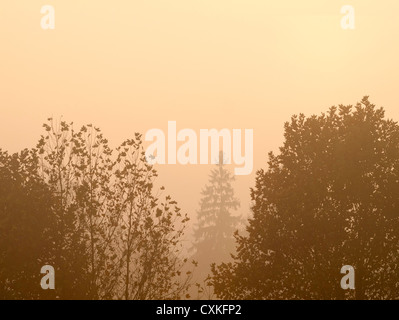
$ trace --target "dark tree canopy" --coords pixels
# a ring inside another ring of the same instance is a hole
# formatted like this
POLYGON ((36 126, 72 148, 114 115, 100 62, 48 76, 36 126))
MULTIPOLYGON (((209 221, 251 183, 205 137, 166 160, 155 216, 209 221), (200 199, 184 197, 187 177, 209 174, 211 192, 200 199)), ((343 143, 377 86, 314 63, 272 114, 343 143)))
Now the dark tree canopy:
POLYGON ((399 299, 399 126, 395 121, 384 119, 384 110, 376 108, 366 97, 355 106, 332 107, 325 115, 307 117, 303 115, 293 116, 290 122, 285 124, 285 141, 278 155, 269 154, 268 169, 257 172, 255 189, 251 190, 253 216, 249 221, 248 236, 237 236, 238 252, 233 263, 225 263, 213 268, 213 280, 216 294, 221 298, 234 299, 340 299, 348 298, 365 299, 399 299), (343 276, 340 272, 343 265, 352 265, 355 270, 355 290, 343 291, 340 286, 340 281, 343 276))
POLYGON ((182 270, 187 261, 182 255, 182 239, 188 218, 169 195, 162 195, 164 188, 155 189, 154 184, 157 174, 156 170, 147 163, 140 133, 135 134, 134 139, 127 140, 114 150, 109 147, 100 130, 92 125, 87 125, 76 131, 71 123, 61 122, 57 125, 51 118, 44 126, 45 131, 36 148, 12 155, 0 150, 0 299, 39 299, 43 298, 72 299, 181 299, 187 292, 191 277, 190 273, 182 274, 182 270), (41 269, 46 264, 55 268, 55 290, 45 291, 40 288, 41 269))
POLYGON ((40 270, 43 265, 55 262, 49 259, 55 235, 55 220, 51 213, 51 209, 54 204, 51 193, 46 185, 37 175, 37 160, 31 152, 25 150, 19 154, 10 155, 0 150, 0 242, 1 246, 0 255, 0 299, 24 299, 52 298, 52 294, 48 295, 40 288, 40 270))

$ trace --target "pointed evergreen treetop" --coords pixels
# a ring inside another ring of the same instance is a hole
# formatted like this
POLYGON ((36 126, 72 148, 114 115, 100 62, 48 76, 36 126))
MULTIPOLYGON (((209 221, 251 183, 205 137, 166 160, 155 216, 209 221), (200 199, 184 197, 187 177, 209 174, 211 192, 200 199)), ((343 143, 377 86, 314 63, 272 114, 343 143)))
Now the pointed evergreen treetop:
POLYGON ((202 191, 202 198, 200 202, 200 208, 197 214, 198 220, 194 235, 196 240, 195 245, 197 252, 197 257, 201 262, 202 258, 210 260, 215 258, 220 259, 229 257, 234 247, 234 233, 237 228, 240 221, 240 217, 232 215, 240 206, 239 201, 235 196, 232 184, 234 177, 225 167, 225 160, 222 150, 219 155, 219 160, 216 168, 212 169, 209 178, 209 182, 202 191))

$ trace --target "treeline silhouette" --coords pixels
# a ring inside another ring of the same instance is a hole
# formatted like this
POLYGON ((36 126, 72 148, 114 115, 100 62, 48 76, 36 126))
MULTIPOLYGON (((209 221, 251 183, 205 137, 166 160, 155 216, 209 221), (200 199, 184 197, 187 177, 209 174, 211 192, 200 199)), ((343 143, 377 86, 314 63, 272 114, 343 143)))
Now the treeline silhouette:
POLYGON ((255 188, 251 189, 252 214, 247 223, 246 231, 236 231, 241 223, 237 210, 239 205, 232 186, 233 177, 225 167, 222 152, 219 163, 211 172, 208 183, 203 191, 195 229, 192 255, 187 254, 183 244, 183 235, 189 219, 169 196, 162 196, 164 188, 156 189, 154 183, 157 173, 146 161, 140 133, 112 151, 98 128, 86 125, 76 132, 71 124, 61 122, 58 126, 50 119, 36 148, 11 155, 0 149, 0 299, 186 299, 198 286, 198 298, 241 299, 399 299, 399 127, 396 121, 386 119, 382 108, 377 108, 365 97, 355 106, 333 107, 319 116, 294 116, 285 125, 284 142, 278 154, 269 153, 268 167, 257 172, 255 188), (41 290, 39 269, 46 264, 54 266, 56 273, 56 290, 41 290), (344 264, 355 268, 355 290, 343 290, 340 285, 344 264), (193 269, 201 282, 193 285, 193 269))
POLYGON ((285 124, 284 143, 278 155, 270 153, 267 170, 260 170, 257 174, 255 187, 251 192, 253 217, 249 219, 248 235, 236 235, 238 251, 233 262, 213 266, 213 283, 216 294, 222 299, 399 299, 399 126, 395 121, 384 119, 384 109, 378 109, 366 97, 355 106, 332 107, 327 113, 306 118, 303 114, 292 117, 291 121, 285 124), (343 276, 340 272, 343 265, 352 265, 355 270, 355 290, 343 290, 340 286, 340 281, 343 276))
POLYGON ((90 125, 75 131, 72 124, 61 122, 58 126, 50 119, 44 126, 46 134, 42 136, 36 148, 12 155, 0 150, 0 299, 178 299, 184 296, 191 276, 189 271, 183 274, 181 270, 187 261, 181 258, 182 236, 188 219, 169 196, 161 197, 162 190, 154 190, 154 183, 157 173, 146 161, 140 133, 133 139, 125 141, 113 154, 100 130, 90 125), (40 270, 43 265, 52 265, 55 269, 56 290, 43 290, 40 286, 40 270))

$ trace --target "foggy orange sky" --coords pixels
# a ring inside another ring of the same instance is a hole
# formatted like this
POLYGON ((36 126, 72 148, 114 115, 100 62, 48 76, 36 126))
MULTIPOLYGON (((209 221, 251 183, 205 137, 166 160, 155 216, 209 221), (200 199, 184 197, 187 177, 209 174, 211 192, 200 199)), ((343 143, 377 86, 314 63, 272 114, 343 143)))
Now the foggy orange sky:
MULTIPOLYGON (((249 215, 249 187, 254 184, 255 170, 266 167, 267 153, 283 143, 283 124, 294 114, 302 112, 308 115, 325 111, 332 105, 357 103, 366 94, 375 105, 385 107, 389 118, 399 119, 397 90, 399 70, 399 18, 399 2, 395 0, 282 0, 278 1, 254 0, 165 0, 141 1, 129 0, 109 1, 79 0, 2 0, 0 4, 0 98, 1 118, 0 127, 1 147, 13 153, 27 147, 34 147, 42 131, 41 124, 50 116, 74 122, 77 127, 90 122, 101 128, 114 147, 137 132, 143 133, 152 128, 167 130, 168 120, 177 121, 177 129, 254 129, 254 170, 251 176, 238 176, 234 187, 242 203, 241 214, 249 215), (353 5, 355 9, 356 30, 343 30, 340 25, 342 5, 353 5), (56 30, 42 30, 40 9, 44 5, 54 5, 56 30)), ((161 184, 193 218, 200 198, 200 191, 207 181, 210 166, 163 165, 158 167, 161 184)))

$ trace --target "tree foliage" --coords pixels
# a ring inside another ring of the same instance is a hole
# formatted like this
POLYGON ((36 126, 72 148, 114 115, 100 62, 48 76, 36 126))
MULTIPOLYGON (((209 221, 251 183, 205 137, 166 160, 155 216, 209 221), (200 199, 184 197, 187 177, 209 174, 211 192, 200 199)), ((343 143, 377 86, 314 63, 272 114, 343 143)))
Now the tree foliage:
POLYGON ((211 170, 209 177, 209 182, 202 191, 202 198, 200 202, 200 209, 197 214, 198 221, 196 225, 194 234, 195 240, 194 249, 196 250, 195 259, 200 263, 200 267, 208 269, 211 263, 220 262, 229 258, 234 249, 234 233, 239 226, 240 218, 234 214, 239 206, 239 200, 235 197, 232 185, 234 177, 225 167, 223 156, 223 152, 220 152, 218 163, 215 168, 211 170))
POLYGON ((268 170, 260 170, 257 174, 255 188, 251 191, 253 216, 249 221, 248 236, 237 236, 237 254, 233 262, 221 264, 213 268, 213 280, 215 291, 220 298, 235 299, 340 299, 348 298, 365 299, 399 299, 399 262, 398 257, 399 241, 399 127, 397 123, 384 117, 384 110, 376 108, 366 97, 355 106, 332 107, 325 115, 307 117, 303 115, 293 116, 290 122, 285 124, 285 141, 278 155, 269 153, 268 170), (345 265, 352 265, 355 270, 355 291, 343 291, 340 286, 340 268, 345 265))
POLYGON ((56 223, 52 211, 54 200, 51 195, 51 191, 38 175, 37 158, 37 153, 25 150, 18 154, 10 155, 0 149, 0 267, 0 299, 35 299, 44 298, 48 299, 55 298, 54 294, 42 291, 40 287, 40 270, 43 265, 54 263, 51 254, 56 236, 56 223))
MULTIPOLYGON (((99 129, 91 125, 84 126, 76 132, 72 123, 61 122, 57 125, 51 118, 44 126, 45 132, 34 150, 11 156, 1 152, 0 172, 1 186, 4 190, 1 195, 0 227, 10 233, 1 233, 1 260, 12 259, 16 252, 21 251, 21 255, 28 251, 22 244, 29 239, 23 239, 23 234, 30 231, 29 245, 36 245, 41 254, 36 254, 40 267, 36 264, 23 271, 23 275, 37 280, 43 260, 54 266, 56 274, 56 298, 65 299, 157 299, 180 298, 188 289, 190 275, 180 273, 186 261, 181 255, 181 240, 188 218, 169 196, 162 196, 163 187, 158 191, 153 187, 157 174, 153 167, 146 162, 140 134, 136 134, 134 139, 126 140, 114 152, 99 129), (18 234, 12 234, 17 225, 18 234)), ((20 292, 20 298, 36 298, 40 280, 32 290, 19 290, 14 283, 23 283, 17 276, 3 271, 0 275, 0 283, 5 282, 9 292, 20 292)), ((8 261, 11 270, 17 261, 8 261)), ((36 252, 30 251, 29 255, 35 256, 36 252)))

